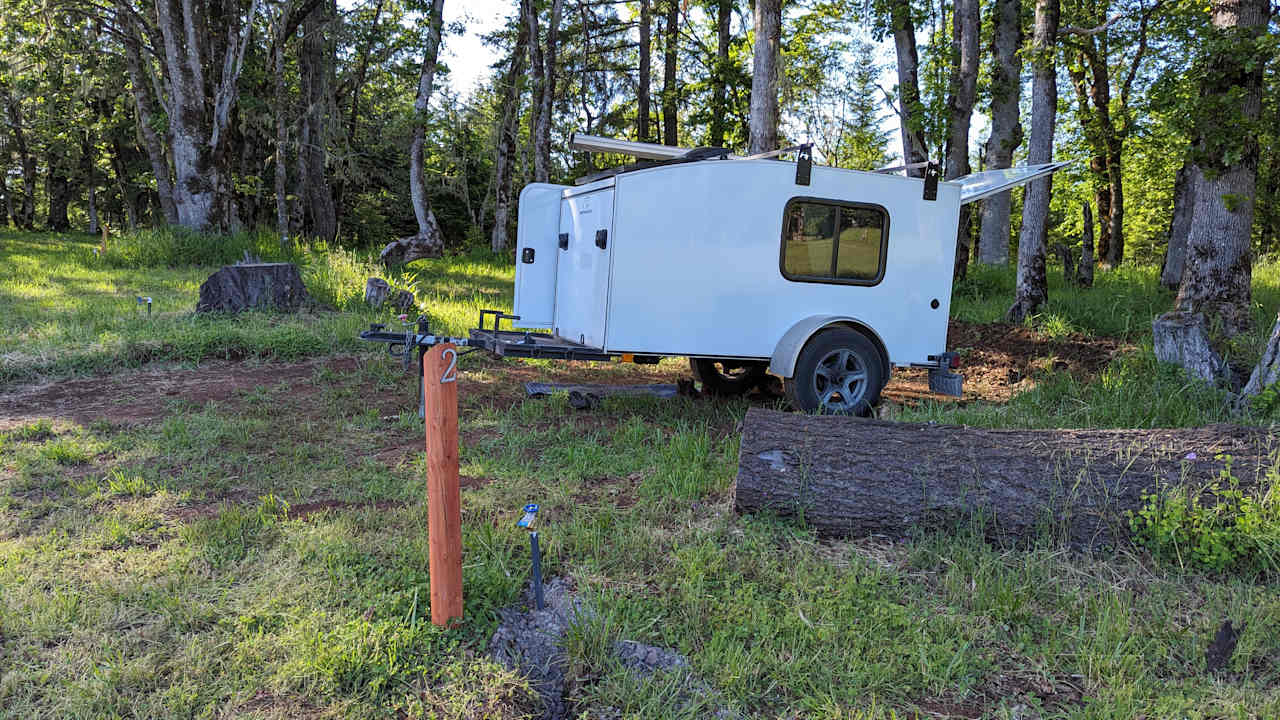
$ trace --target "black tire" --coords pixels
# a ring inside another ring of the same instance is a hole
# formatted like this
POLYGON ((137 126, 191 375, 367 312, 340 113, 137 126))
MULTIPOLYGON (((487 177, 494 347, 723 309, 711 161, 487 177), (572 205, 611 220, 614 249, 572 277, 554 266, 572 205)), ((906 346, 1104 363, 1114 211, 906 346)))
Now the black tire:
POLYGON ((720 360, 705 358, 689 358, 691 369, 695 379, 701 383, 703 392, 719 396, 736 396, 745 394, 758 385, 766 376, 767 362, 720 360))
POLYGON ((887 380, 887 372, 880 354, 872 341, 863 334, 848 328, 833 328, 819 333, 809 340, 800 353, 792 377, 784 380, 784 389, 788 399, 794 408, 803 412, 817 412, 827 414, 869 415, 874 407, 887 380))

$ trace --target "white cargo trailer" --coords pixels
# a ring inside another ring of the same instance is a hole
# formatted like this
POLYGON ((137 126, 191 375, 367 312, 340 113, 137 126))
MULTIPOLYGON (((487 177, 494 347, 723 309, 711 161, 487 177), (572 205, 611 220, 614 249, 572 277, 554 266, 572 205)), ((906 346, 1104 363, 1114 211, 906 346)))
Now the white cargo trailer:
POLYGON ((644 362, 667 356, 687 356, 705 390, 725 394, 747 390, 768 372, 780 377, 792 404, 804 411, 863 412, 876 402, 893 367, 929 367, 932 388, 959 394, 955 356, 945 351, 960 206, 1054 172, 1061 163, 978 173, 953 181, 939 181, 933 164, 923 178, 813 166, 803 145, 795 163, 766 158, 736 158, 719 149, 689 150, 576 135, 576 148, 631 154, 658 162, 621 169, 573 186, 537 183, 526 186, 519 197, 514 315, 486 311, 469 341, 503 355, 597 360, 621 357, 644 362), (542 332, 499 329, 502 320, 542 332))

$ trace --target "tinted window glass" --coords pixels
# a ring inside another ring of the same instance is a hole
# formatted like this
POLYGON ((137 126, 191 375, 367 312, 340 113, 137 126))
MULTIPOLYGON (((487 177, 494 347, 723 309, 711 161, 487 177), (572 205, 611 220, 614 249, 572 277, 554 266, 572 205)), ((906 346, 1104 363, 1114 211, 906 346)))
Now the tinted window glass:
POLYGON ((881 260, 884 250, 885 229, 887 218, 883 210, 875 207, 840 205, 811 201, 795 201, 788 204, 784 223, 782 268, 785 276, 795 279, 876 283, 882 274, 881 260))

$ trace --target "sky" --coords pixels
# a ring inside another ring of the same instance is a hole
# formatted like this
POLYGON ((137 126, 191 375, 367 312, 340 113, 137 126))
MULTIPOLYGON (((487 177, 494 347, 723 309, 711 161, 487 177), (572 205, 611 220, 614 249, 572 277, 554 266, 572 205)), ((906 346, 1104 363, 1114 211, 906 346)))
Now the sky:
MULTIPOLYGON (((483 43, 482 36, 500 28, 506 19, 515 13, 516 3, 511 0, 465 0, 461 3, 445 3, 445 27, 457 23, 464 25, 464 32, 460 34, 449 33, 444 37, 443 54, 451 73, 453 88, 463 97, 469 94, 480 84, 489 80, 492 72, 491 67, 498 59, 499 52, 483 43)), ((885 69, 880 81, 881 86, 891 90, 897 85, 892 42, 886 41, 879 44, 877 53, 885 69)), ((898 120, 890 109, 882 106, 882 128, 890 132, 889 152, 899 160, 902 156, 898 120)), ((981 140, 989 133, 989 121, 984 113, 975 110, 970 135, 971 152, 976 153, 981 140)), ((929 40, 924 34, 917 37, 918 43, 923 44, 929 40)))

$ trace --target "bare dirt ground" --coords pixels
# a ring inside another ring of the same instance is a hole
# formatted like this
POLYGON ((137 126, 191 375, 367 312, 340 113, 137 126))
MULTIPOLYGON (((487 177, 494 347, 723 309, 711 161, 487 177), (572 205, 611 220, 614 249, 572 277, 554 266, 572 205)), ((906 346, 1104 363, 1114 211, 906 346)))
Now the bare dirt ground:
MULTIPOLYGON (((233 405, 246 392, 258 387, 291 386, 291 394, 301 400, 323 389, 314 377, 325 369, 345 375, 378 357, 372 353, 362 356, 338 356, 295 363, 273 363, 210 361, 197 368, 155 368, 103 377, 75 378, 16 388, 0 396, 0 432, 44 418, 69 420, 82 424, 105 421, 115 425, 147 424, 168 415, 177 403, 200 406, 210 402, 233 405)), ((1078 336, 1045 339, 1026 327, 997 324, 981 325, 952 321, 948 343, 961 354, 966 396, 957 402, 978 400, 1001 403, 1034 386, 1036 374, 1048 370, 1065 370, 1085 379, 1098 373, 1118 353, 1132 347, 1115 339, 1078 336)), ((568 362, 537 366, 525 363, 483 359, 462 376, 459 395, 462 411, 491 407, 508 407, 525 400, 525 381, 600 383, 674 383, 690 376, 684 365, 634 366, 621 373, 616 366, 579 362, 568 362)), ((957 401, 929 393, 925 370, 897 370, 883 394, 888 401, 909 404, 928 398, 943 401, 957 401)), ((404 405, 404 396, 365 386, 371 405, 390 412, 404 405)), ((755 396, 759 401, 776 402, 781 393, 776 384, 772 391, 755 396)), ((405 394, 412 393, 413 378, 407 374, 404 381, 405 394)))

